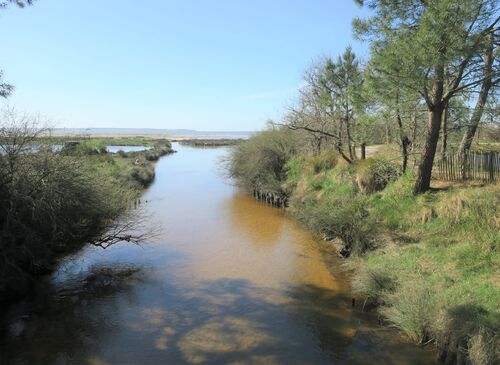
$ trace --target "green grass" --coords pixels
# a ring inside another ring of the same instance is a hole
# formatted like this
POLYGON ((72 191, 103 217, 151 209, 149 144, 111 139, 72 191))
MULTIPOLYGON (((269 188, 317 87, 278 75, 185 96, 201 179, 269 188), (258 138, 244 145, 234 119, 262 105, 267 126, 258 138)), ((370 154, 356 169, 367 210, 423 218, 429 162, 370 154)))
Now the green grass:
POLYGON ((95 171, 105 175, 110 179, 114 179, 118 184, 127 186, 131 190, 135 191, 136 195, 140 194, 141 189, 150 184, 154 178, 154 167, 150 162, 143 158, 140 165, 135 165, 136 157, 120 157, 119 155, 113 156, 109 154, 94 156, 86 156, 90 159, 92 167, 95 171))
MULTIPOLYGON (((369 253, 349 266, 354 270, 354 290, 383 304, 381 311, 393 325, 400 328, 412 338, 420 341, 434 339, 441 349, 449 353, 468 350, 475 337, 480 335, 498 345, 498 338, 492 335, 500 330, 500 285, 499 278, 500 257, 498 246, 500 241, 499 224, 500 186, 493 185, 485 187, 463 188, 414 197, 403 192, 397 195, 395 186, 390 187, 372 202, 372 214, 376 214, 383 228, 395 238, 382 250, 369 253), (374 290, 372 279, 366 272, 383 272, 387 280, 396 283, 395 288, 374 290)), ((403 190, 406 183, 398 182, 403 190)))
POLYGON ((292 188, 291 211, 302 224, 325 237, 341 239, 345 245, 343 255, 348 250, 352 257, 346 262, 346 267, 353 271, 353 289, 363 298, 376 305, 390 324, 400 329, 417 342, 433 341, 446 356, 454 356, 459 352, 465 352, 472 359, 492 359, 499 355, 493 349, 499 345, 497 334, 500 329, 500 255, 498 249, 500 238, 500 185, 450 188, 446 191, 431 192, 416 196, 412 195, 413 176, 406 174, 391 182, 381 191, 369 194, 361 192, 356 181, 360 169, 366 169, 366 164, 351 166, 325 165, 318 156, 310 160, 302 157, 289 160, 287 186, 292 188))
POLYGON ((114 179, 120 184, 124 184, 132 190, 137 191, 145 187, 151 183, 155 176, 152 162, 157 161, 161 156, 173 152, 170 142, 166 140, 154 140, 138 137, 134 138, 94 138, 81 140, 71 148, 65 148, 61 151, 63 155, 77 156, 85 159, 89 162, 93 170, 102 174, 106 174, 106 178, 110 179, 114 179), (145 151, 127 152, 119 151, 119 153, 113 154, 106 152, 106 146, 112 144, 137 145, 144 145, 152 147, 145 151))

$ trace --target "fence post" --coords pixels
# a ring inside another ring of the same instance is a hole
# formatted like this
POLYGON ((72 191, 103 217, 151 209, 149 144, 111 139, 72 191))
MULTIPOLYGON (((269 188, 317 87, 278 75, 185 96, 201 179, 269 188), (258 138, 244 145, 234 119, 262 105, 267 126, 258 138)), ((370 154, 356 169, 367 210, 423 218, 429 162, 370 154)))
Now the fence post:
POLYGON ((489 181, 492 182, 494 181, 494 166, 493 161, 494 153, 492 152, 490 152, 488 158, 489 156, 488 163, 489 181))

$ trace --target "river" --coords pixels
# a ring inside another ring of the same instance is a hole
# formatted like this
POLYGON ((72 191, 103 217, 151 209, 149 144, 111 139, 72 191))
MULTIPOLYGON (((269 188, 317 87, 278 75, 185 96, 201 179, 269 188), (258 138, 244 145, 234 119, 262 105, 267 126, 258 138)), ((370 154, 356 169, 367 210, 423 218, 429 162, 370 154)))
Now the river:
POLYGON ((141 246, 123 243, 105 250, 89 247, 63 263, 56 273, 39 285, 35 293, 7 313, 10 319, 0 343, 0 365, 35 364, 138 365, 173 364, 434 364, 435 355, 431 348, 421 348, 408 342, 394 330, 379 327, 375 313, 363 313, 359 304, 353 309, 345 275, 339 267, 341 263, 326 243, 316 240, 280 210, 256 201, 236 188, 224 174, 219 162, 228 150, 223 148, 198 149, 174 144, 178 153, 160 158, 156 166, 156 180, 142 196, 140 207, 150 218, 152 229, 161 232, 141 246))

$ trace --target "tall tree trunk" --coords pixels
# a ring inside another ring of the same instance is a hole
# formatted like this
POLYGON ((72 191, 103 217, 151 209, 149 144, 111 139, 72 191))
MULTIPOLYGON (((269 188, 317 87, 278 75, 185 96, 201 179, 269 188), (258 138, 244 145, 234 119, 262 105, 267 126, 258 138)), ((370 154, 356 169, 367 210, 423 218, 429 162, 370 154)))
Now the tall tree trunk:
POLYGON ((355 159, 355 155, 351 133, 351 128, 349 116, 349 112, 347 111, 345 118, 346 130, 346 135, 348 144, 349 156, 352 161, 356 160, 355 159))
POLYGON ((448 108, 449 108, 448 104, 447 104, 443 111, 441 127, 442 134, 441 137, 441 159, 443 159, 446 157, 447 149, 448 127, 447 129, 448 115, 449 113, 448 108))
POLYGON ((409 147, 411 142, 410 142, 409 138, 405 135, 402 139, 402 147, 403 161, 402 172, 405 173, 407 169, 408 165, 409 155, 409 147))
POLYGON ((348 122, 346 124, 346 136, 347 138, 349 155, 350 159, 354 161, 355 157, 353 150, 352 139, 350 129, 348 122))
POLYGON ((361 145, 361 159, 364 160, 366 159, 366 144, 364 141, 361 145))
POLYGON ((438 141, 444 107, 439 103, 438 105, 428 112, 428 127, 425 144, 418 171, 416 182, 413 190, 415 194, 424 192, 430 189, 430 183, 431 181, 433 164, 438 141))
POLYGON ((432 170, 439 137, 443 111, 446 103, 443 99, 444 93, 444 64, 446 48, 443 47, 440 51, 440 60, 435 66, 435 76, 433 84, 432 97, 432 102, 427 101, 428 113, 428 124, 425 144, 418 170, 418 174, 416 180, 413 191, 414 194, 422 193, 430 189, 430 184, 432 176, 432 170))
POLYGON ((482 116, 484 109, 492 83, 492 67, 494 60, 493 50, 494 48, 494 40, 493 33, 488 35, 488 48, 485 55, 484 74, 485 79, 482 84, 477 102, 469 124, 465 132, 459 148, 460 154, 470 149, 472 142, 482 116))

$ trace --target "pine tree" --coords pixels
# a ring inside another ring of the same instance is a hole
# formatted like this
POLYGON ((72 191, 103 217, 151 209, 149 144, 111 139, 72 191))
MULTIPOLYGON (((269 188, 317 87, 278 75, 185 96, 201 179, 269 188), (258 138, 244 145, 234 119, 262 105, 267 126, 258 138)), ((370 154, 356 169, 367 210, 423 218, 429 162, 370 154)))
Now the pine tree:
POLYGON ((477 72, 478 60, 485 50, 489 36, 499 31, 498 25, 500 20, 497 14, 498 0, 396 0, 392 1, 378 0, 363 1, 357 0, 359 4, 366 5, 373 10, 374 15, 364 20, 356 19, 354 23, 355 36, 371 40, 372 54, 377 56, 379 61, 378 68, 389 79, 407 89, 418 93, 426 105, 428 117, 426 137, 413 193, 419 193, 429 190, 433 164, 440 132, 443 113, 450 99, 458 94, 477 87, 485 78, 483 73, 477 72), (393 66, 397 65, 398 71, 393 66))

